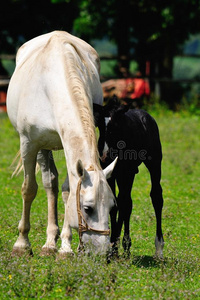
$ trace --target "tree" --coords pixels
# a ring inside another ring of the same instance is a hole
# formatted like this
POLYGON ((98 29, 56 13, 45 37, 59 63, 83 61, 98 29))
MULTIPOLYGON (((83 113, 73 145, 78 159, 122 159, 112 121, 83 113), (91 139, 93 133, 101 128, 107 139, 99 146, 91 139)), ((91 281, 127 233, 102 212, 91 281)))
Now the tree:
MULTIPOLYGON (((73 26, 73 20, 77 17, 78 13, 77 1, 75 0, 60 1, 50 0, 5 0, 1 2, 0 11, 0 53, 11 53, 15 53, 18 47, 25 42, 30 39, 47 32, 54 30, 62 30, 71 31, 73 26)), ((1 71, 1 63, 0 68, 1 75, 3 72, 3 68, 1 71)))
MULTIPOLYGON (((195 33, 200 31, 200 24, 199 20, 200 10, 200 0, 142 0, 138 1, 134 0, 28 0, 3 0, 1 5, 0 16, 0 51, 5 53, 14 52, 17 47, 27 40, 38 35, 52 30, 59 29, 70 31, 73 29, 76 34, 88 42, 95 38, 101 39, 106 36, 116 43, 118 51, 118 76, 123 76, 123 70, 129 70, 130 57, 134 54, 134 59, 138 62, 141 73, 145 77, 146 61, 150 62, 150 79, 157 77, 170 79, 172 77, 173 63, 173 58, 180 50, 181 46, 191 33, 195 33)), ((162 99, 165 96, 172 99, 173 94, 168 96, 169 86, 169 81, 162 84, 162 99)))
MULTIPOLYGON (((134 51, 134 56, 139 65, 140 70, 143 76, 145 76, 146 62, 149 61, 151 66, 150 73, 150 77, 168 78, 172 78, 173 62, 173 58, 180 50, 181 46, 191 33, 195 33, 200 31, 200 24, 199 20, 200 10, 200 0, 165 0, 161 1, 157 0, 143 0, 139 1, 133 0, 102 0, 100 1, 92 0, 81 1, 82 9, 82 13, 75 22, 75 28, 79 34, 84 34, 85 37, 92 38, 103 37, 105 34, 117 44, 120 68, 128 68, 130 53, 134 51), (80 25, 84 23, 84 27, 80 25)), ((172 95, 168 95, 168 89, 169 82, 162 83, 162 99, 165 96, 172 99, 172 95)))

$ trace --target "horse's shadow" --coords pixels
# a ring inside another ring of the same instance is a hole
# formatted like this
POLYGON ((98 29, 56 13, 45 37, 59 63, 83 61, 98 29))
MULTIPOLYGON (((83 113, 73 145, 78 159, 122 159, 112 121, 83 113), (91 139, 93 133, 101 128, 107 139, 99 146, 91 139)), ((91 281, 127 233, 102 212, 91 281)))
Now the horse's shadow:
POLYGON ((156 268, 160 266, 160 264, 163 264, 164 262, 165 261, 156 258, 152 256, 148 256, 144 255, 145 256, 133 256, 132 260, 132 264, 139 268, 156 268))

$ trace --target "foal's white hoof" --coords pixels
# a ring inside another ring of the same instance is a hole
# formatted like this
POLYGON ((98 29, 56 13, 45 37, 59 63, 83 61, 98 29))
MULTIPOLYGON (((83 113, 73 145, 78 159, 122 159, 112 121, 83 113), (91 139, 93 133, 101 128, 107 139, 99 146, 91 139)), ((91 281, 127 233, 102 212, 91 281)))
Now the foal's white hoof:
POLYGON ((155 256, 155 258, 163 260, 164 259, 163 255, 164 241, 162 238, 161 241, 158 241, 158 240, 157 236, 155 240, 155 244, 156 250, 154 258, 155 256))
POLYGON ((164 259, 163 254, 164 253, 157 253, 157 252, 156 250, 154 257, 154 259, 163 260, 164 259))

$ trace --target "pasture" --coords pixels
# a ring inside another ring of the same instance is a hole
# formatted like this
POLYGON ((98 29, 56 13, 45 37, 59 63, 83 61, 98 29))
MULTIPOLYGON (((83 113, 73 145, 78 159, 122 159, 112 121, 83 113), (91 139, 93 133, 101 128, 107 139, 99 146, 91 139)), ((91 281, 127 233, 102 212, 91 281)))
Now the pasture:
MULTIPOLYGON (((47 206, 46 195, 41 182, 41 172, 37 174, 39 188, 37 196, 32 205, 30 240, 32 244, 34 256, 12 257, 11 253, 13 245, 18 235, 17 227, 21 216, 22 207, 21 194, 22 174, 15 178, 11 179, 12 170, 10 165, 19 147, 19 138, 9 121, 6 114, 0 114, 0 299, 157 299, 200 299, 200 208, 199 204, 200 194, 200 117, 186 113, 174 113, 164 109, 149 111, 158 122, 163 150, 162 183, 164 199, 163 218, 163 230, 165 242, 163 262, 154 260, 155 218, 149 195, 150 189, 150 180, 148 172, 143 165, 139 168, 132 191, 133 207, 131 218, 131 236, 132 240, 131 255, 128 259, 123 257, 122 247, 120 247, 120 258, 107 264, 105 258, 92 256, 81 256, 77 254, 78 234, 73 232, 72 247, 76 256, 58 260, 55 256, 40 257, 41 246, 45 243, 47 218, 47 206)), ((60 190, 65 178, 65 160, 63 152, 53 152, 59 173, 60 190)), ((60 191, 58 205, 59 225, 62 229, 64 215, 64 207, 60 191)), ((60 239, 57 245, 60 246, 60 239)))

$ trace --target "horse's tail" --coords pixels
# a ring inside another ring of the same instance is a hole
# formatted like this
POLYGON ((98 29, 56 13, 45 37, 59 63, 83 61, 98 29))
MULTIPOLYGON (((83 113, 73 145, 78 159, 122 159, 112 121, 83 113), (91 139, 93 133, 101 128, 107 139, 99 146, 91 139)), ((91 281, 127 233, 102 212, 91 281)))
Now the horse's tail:
MULTIPOLYGON (((18 176, 23 170, 23 166, 20 150, 19 150, 16 155, 10 167, 13 169, 14 168, 14 170, 11 177, 12 179, 14 176, 18 176), (14 167, 16 165, 16 163, 17 161, 17 165, 18 166, 14 167)), ((40 168, 38 162, 36 165, 36 172, 37 174, 40 168)))
POLYGON ((10 167, 13 169, 17 161, 17 165, 14 170, 11 177, 13 178, 14 176, 18 176, 23 169, 22 159, 21 157, 20 150, 19 150, 16 155, 10 167))

